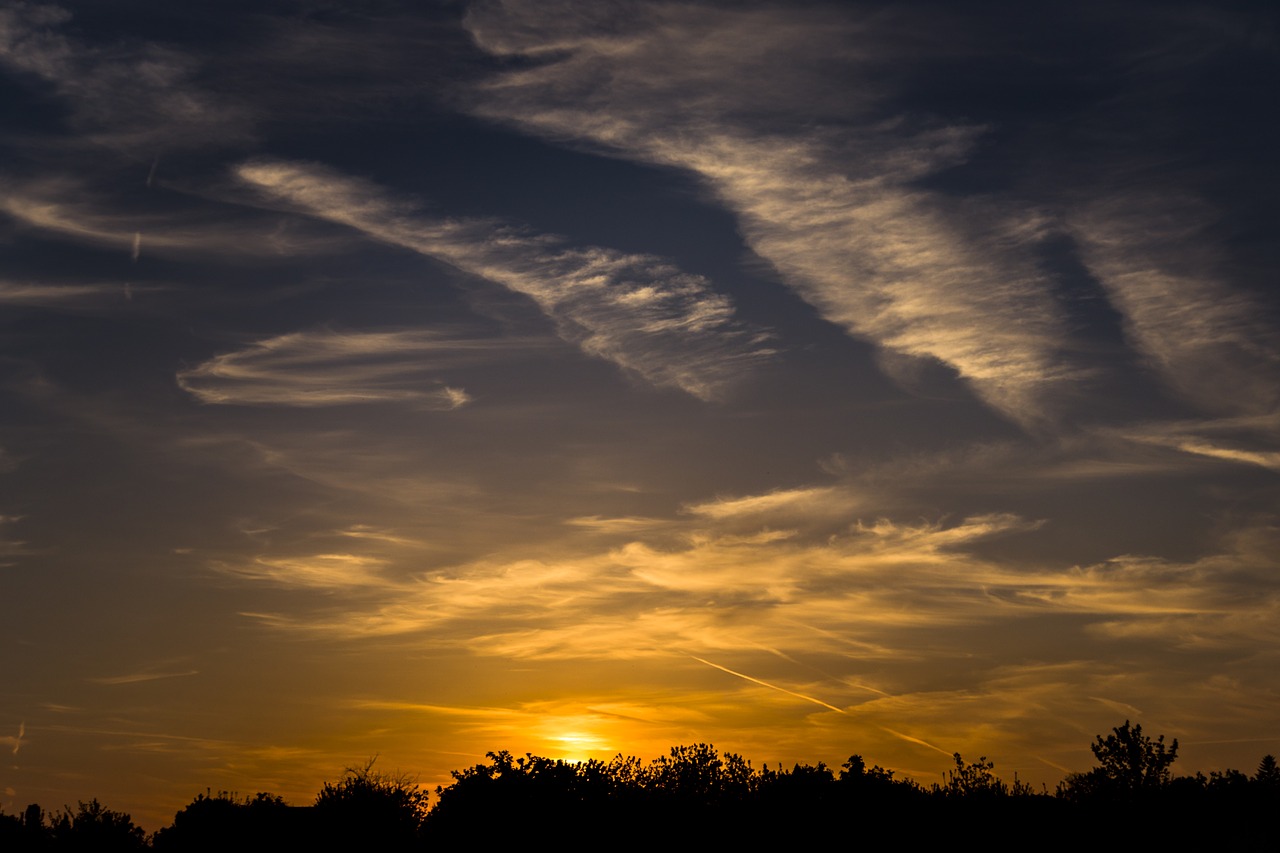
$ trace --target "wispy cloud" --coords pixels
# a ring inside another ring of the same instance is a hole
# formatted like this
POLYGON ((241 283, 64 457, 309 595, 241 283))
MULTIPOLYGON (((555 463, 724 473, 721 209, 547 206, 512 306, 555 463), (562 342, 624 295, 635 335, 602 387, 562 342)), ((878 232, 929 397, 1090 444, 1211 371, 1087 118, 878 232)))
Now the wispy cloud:
POLYGON ((1280 453, 1273 449, 1280 443, 1280 411, 1193 420, 1173 421, 1136 424, 1113 432, 1124 441, 1155 447, 1172 449, 1191 456, 1265 468, 1271 470, 1280 470, 1280 453))
POLYGON ((1188 561, 1123 556, 1095 564, 1053 569, 981 556, 993 536, 1035 532, 1035 525, 1012 516, 977 516, 950 524, 869 522, 817 541, 721 534, 717 523, 688 515, 661 530, 683 525, 688 536, 683 547, 633 542, 609 551, 539 561, 498 559, 402 576, 398 582, 318 607, 303 606, 258 617, 263 626, 302 636, 396 644, 405 648, 465 651, 478 666, 558 668, 626 665, 632 676, 627 706, 606 719, 573 705, 597 709, 609 686, 582 688, 585 700, 563 699, 553 708, 451 706, 433 700, 361 700, 360 708, 376 714, 426 714, 466 739, 553 745, 555 737, 622 737, 627 751, 662 735, 681 737, 708 727, 741 743, 777 732, 761 721, 774 720, 805 743, 859 744, 859 751, 911 774, 936 774, 935 756, 985 751, 1003 735, 1001 755, 1076 770, 1087 765, 1078 747, 1110 720, 1121 703, 1145 709, 1147 719, 1179 721, 1180 731, 1213 730, 1212 708, 1242 721, 1256 720, 1275 684, 1268 661, 1255 651, 1280 641, 1280 592, 1271 570, 1277 531, 1260 527, 1224 540, 1219 553, 1188 561), (1160 665, 1168 654, 1212 654, 1220 670, 1239 674, 1230 684, 1204 684, 1195 673, 1160 665), (705 719, 671 720, 672 708, 685 708, 705 719), (681 660, 717 674, 700 676, 680 667, 681 660))
POLYGON ((431 374, 512 346, 495 342, 456 340, 435 333, 419 331, 345 332, 325 330, 287 334, 257 342, 244 349, 221 355, 177 374, 178 385, 204 403, 306 407, 385 403, 404 403, 420 409, 452 410, 470 402, 467 392, 432 378, 431 374))
POLYGON ((411 204, 395 199, 376 186, 313 164, 258 160, 240 165, 236 176, 268 198, 320 218, 350 226, 376 240, 411 249, 530 297, 556 323, 560 336, 590 354, 612 362, 653 385, 678 388, 704 400, 717 396, 745 369, 770 354, 762 334, 735 321, 730 299, 716 292, 705 278, 684 272, 657 257, 623 253, 602 247, 571 247, 558 238, 483 221, 434 219, 414 212, 411 204))
POLYGON ((136 261, 143 253, 165 257, 217 256, 222 261, 331 253, 343 249, 347 242, 330 227, 250 211, 231 219, 208 207, 173 207, 174 197, 144 209, 131 207, 87 182, 68 177, 21 180, 0 178, 0 211, 27 227, 51 233, 73 242, 114 249, 136 261))
POLYGON ((53 5, 17 3, 0 10, 0 64, 22 73, 35 75, 50 84, 71 108, 72 123, 98 143, 131 150, 141 147, 154 151, 157 146, 198 145, 246 139, 248 129, 241 110, 196 88, 190 82, 196 64, 177 51, 153 44, 134 41, 105 45, 89 44, 61 31, 73 18, 67 10, 53 5))
POLYGON ((685 510, 694 515, 717 521, 732 519, 756 519, 767 516, 773 521, 820 516, 848 517, 857 504, 857 498, 846 489, 834 487, 818 487, 776 491, 767 494, 736 498, 721 498, 711 501, 689 505, 685 510))
POLYGON ((11 754, 15 756, 19 753, 21 747, 24 741, 26 732, 25 721, 19 723, 16 736, 10 736, 0 737, 0 744, 9 745, 11 748, 11 754))
POLYGON ((1274 333, 1279 319, 1268 306, 1231 283, 1221 251, 1209 234, 1217 216, 1209 205, 1185 193, 1134 190, 1082 204, 1071 217, 1072 232, 1081 247, 1084 260, 1124 316, 1128 333, 1149 364, 1170 386, 1194 403, 1216 413, 1275 413, 1280 406, 1280 350, 1274 333))
POLYGON ((1193 454, 1244 464, 1254 465, 1280 472, 1280 451, 1255 451, 1221 446, 1197 440, 1183 440, 1176 444, 1177 449, 1193 454))
POLYGON ((482 47, 497 55, 537 56, 539 63, 503 73, 474 92, 472 111, 554 139, 598 144, 621 156, 688 169, 701 177, 734 213, 751 247, 778 269, 784 280, 830 321, 901 356, 939 361, 955 369, 987 403, 1023 423, 1043 423, 1055 399, 1085 374, 1067 355, 1069 340, 1049 279, 1038 267, 1031 250, 1052 228, 1042 213, 980 199, 962 203, 922 189, 918 179, 962 161, 984 128, 885 116, 886 89, 876 69, 891 67, 895 32, 877 33, 872 22, 826 10, 730 9, 689 4, 612 8, 597 15, 568 15, 563 4, 509 1, 472 7, 465 21, 482 47), (831 88, 832 67, 814 67, 808 56, 831 57, 849 82, 831 88), (823 95, 838 88, 843 100, 823 95))
POLYGON ((119 299, 125 299, 125 289, 123 285, 105 284, 57 284, 33 282, 17 282, 0 280, 0 305, 62 306, 113 297, 119 299))
POLYGON ((157 671, 149 670, 113 676, 91 677, 87 679, 90 683, 105 685, 124 685, 148 682, 167 679, 192 676, 199 674, 199 670, 191 669, 180 671, 157 671))
MULTIPOLYGON (((545 560, 490 560, 422 573, 387 571, 371 581, 362 566, 350 572, 333 564, 333 573, 268 560, 238 574, 242 579, 337 589, 365 588, 370 594, 314 608, 256 614, 254 618, 279 629, 353 638, 401 636, 429 646, 459 647, 480 655, 536 660, 653 659, 681 652, 707 661, 721 654, 854 655, 863 660, 911 660, 948 645, 948 636, 998 635, 1024 620, 1057 620, 1059 629, 1085 647, 1143 637, 1178 646, 1197 641, 1222 649, 1246 649, 1263 638, 1280 637, 1275 607, 1280 593, 1268 569, 1275 532, 1260 529, 1229 541, 1223 553, 1187 562, 1124 555, 1099 564, 1059 569, 993 560, 978 554, 993 537, 1035 534, 1040 524, 1007 514, 974 516, 955 523, 852 522, 840 533, 809 540, 780 529, 763 507, 757 517, 758 535, 736 534, 704 517, 667 525, 660 533, 665 540, 683 524, 684 545, 656 545, 639 538, 607 551, 545 560)), ((864 702, 867 691, 856 684, 842 683, 849 696, 864 702)), ((812 696, 794 685, 765 678, 784 689, 812 696)), ((780 503, 776 512, 794 519, 794 508, 780 503)), ((645 536, 645 529, 615 533, 645 536)))
POLYGON ((329 553, 291 557, 258 557, 249 562, 241 564, 215 563, 214 567, 217 571, 233 577, 263 582, 279 587, 333 591, 350 591, 365 588, 389 588, 394 585, 381 573, 388 561, 379 558, 345 553, 329 553))

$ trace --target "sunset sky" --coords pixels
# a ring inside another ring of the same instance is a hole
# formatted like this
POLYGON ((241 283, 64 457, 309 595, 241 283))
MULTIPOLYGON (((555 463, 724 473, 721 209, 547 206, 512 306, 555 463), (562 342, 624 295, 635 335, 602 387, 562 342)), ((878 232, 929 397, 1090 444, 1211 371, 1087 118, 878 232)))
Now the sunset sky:
POLYGON ((1038 785, 1092 765, 1089 742, 1127 718, 1180 741, 1179 771, 1246 769, 1280 748, 1280 112, 1280 15, 1262 3, 661 2, 289 0, 188 3, 91 0, 0 6, 0 809, 99 799, 154 830, 203 790, 272 791, 300 805, 352 764, 410 771, 433 786, 499 748, 560 758, 656 756, 677 743, 710 742, 760 763, 842 762, 852 753, 929 784, 961 753, 1038 785))

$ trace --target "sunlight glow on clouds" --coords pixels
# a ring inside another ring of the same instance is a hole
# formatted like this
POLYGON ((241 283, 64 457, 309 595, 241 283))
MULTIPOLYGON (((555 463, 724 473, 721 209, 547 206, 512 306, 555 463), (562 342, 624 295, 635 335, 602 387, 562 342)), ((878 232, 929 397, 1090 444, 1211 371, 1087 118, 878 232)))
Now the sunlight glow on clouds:
POLYGON ((690 275, 655 257, 626 254, 600 247, 570 248, 560 239, 483 221, 435 220, 412 212, 408 204, 391 200, 377 187, 312 164, 254 161, 238 167, 237 177, 270 197, 295 206, 315 216, 348 225, 377 240, 412 249, 531 297, 556 324, 562 338, 579 346, 585 353, 611 361, 655 385, 675 387, 702 399, 716 398, 740 371, 770 354, 763 332, 750 331, 734 320, 732 305, 700 276, 690 275))
POLYGON ((199 255, 275 257, 302 254, 329 254, 342 250, 344 241, 331 234, 321 234, 303 224, 265 217, 230 223, 210 218, 208 214, 169 211, 163 212, 115 210, 87 183, 61 178, 38 181, 12 182, 0 180, 0 211, 26 226, 53 233, 73 241, 115 249, 135 261, 141 256, 177 257, 199 255))
MULTIPOLYGON (((1251 641, 1275 630, 1275 606, 1280 589, 1272 583, 1266 596, 1249 600, 1236 599, 1235 584, 1261 582, 1266 561, 1258 538, 1242 540, 1237 551, 1186 564, 1135 557, 1061 571, 1002 565, 965 552, 967 548, 992 536, 1034 531, 1039 525, 1008 515, 969 518, 953 526, 906 526, 886 521, 855 525, 842 535, 807 543, 779 530, 747 538, 690 527, 686 547, 662 550, 634 540, 606 552, 545 562, 522 560, 458 566, 391 586, 383 600, 372 607, 325 607, 308 615, 261 617, 276 627, 355 637, 417 632, 426 646, 461 643, 476 653, 535 658, 635 658, 698 649, 839 653, 846 643, 883 644, 891 633, 904 630, 940 635, 972 625, 1056 614, 1083 619, 1081 626, 1135 625, 1134 630, 1159 634, 1186 618, 1216 634, 1251 641)), ((294 583, 337 588, 365 584, 366 558, 313 557, 333 566, 333 575, 309 567, 309 561, 261 561, 264 581, 284 582, 288 567, 307 566, 294 583)), ((888 654, 909 658, 918 639, 888 654)))
POLYGON ((1152 365, 1172 386, 1212 412, 1275 413, 1280 405, 1280 345, 1276 344, 1275 325, 1280 319, 1248 295, 1220 280, 1221 259, 1202 236, 1213 226, 1213 215, 1206 205, 1184 197, 1139 194, 1096 201, 1081 211, 1072 229, 1084 250, 1084 259, 1126 316, 1129 332, 1152 365))
POLYGON ((419 332, 346 332, 324 331, 292 334, 261 341, 247 349, 222 355, 178 374, 178 385, 204 402, 220 404, 295 406, 308 407, 376 403, 407 403, 421 409, 454 410, 470 401, 465 391, 445 385, 423 388, 425 375, 437 367, 434 356, 447 363, 453 356, 482 348, 474 341, 450 341, 436 334, 419 332))
POLYGON ((467 21, 482 46, 501 56, 562 50, 554 59, 505 74, 480 89, 474 111, 556 139, 587 139, 626 156, 692 170, 736 213, 749 244, 827 318, 859 336, 906 355, 936 359, 955 368, 987 402, 1019 421, 1035 423, 1048 414, 1051 396, 1083 374, 1062 357, 1067 336, 1045 278, 1026 249, 1043 235, 1033 214, 992 211, 981 203, 962 205, 911 186, 918 178, 962 161, 982 128, 958 126, 916 126, 900 120, 873 122, 864 119, 886 95, 868 81, 883 56, 861 57, 843 46, 866 39, 859 29, 822 11, 792 15, 769 9, 730 10, 672 5, 637 7, 606 36, 573 29, 584 23, 554 4, 511 1, 475 6, 467 21), (817 104, 819 129, 802 133, 765 129, 779 126, 807 130, 815 116, 795 113, 797 102, 814 108, 807 94, 827 88, 809 64, 773 63, 771 57, 835 41, 843 70, 851 77, 846 104, 817 104), (860 131, 841 127, 860 118, 868 123, 860 131))

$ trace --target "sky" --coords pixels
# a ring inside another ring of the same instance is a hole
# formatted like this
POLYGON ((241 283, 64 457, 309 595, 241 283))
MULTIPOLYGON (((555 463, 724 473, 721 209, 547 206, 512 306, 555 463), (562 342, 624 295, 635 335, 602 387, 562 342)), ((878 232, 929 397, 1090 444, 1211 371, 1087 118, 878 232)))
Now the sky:
POLYGON ((928 785, 958 751, 1039 786, 1092 766, 1091 740, 1128 719, 1180 741, 1179 770, 1251 769, 1280 747, 1280 387, 1278 16, 1263 3, 656 2, 305 0, 199 3, 87 0, 0 6, 0 809, 97 799, 155 829, 203 790, 272 791, 298 804, 369 757, 433 786, 495 749, 560 758, 656 757, 675 744, 706 742, 772 766, 863 757, 928 785))

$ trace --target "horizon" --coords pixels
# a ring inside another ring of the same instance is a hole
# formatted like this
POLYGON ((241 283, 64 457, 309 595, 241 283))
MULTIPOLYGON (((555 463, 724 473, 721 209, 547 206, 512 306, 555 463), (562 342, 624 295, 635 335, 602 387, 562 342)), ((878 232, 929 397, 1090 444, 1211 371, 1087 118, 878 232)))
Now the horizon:
POLYGON ((269 791, 293 802, 373 755, 436 786, 493 750, 563 759, 660 756, 671 744, 706 743, 772 765, 844 761, 851 753, 925 783, 946 772, 956 751, 1040 788, 1091 766, 1090 741, 1125 718, 1180 741, 1182 767, 1248 770, 1280 748, 1280 253, 1275 206, 1280 120, 1272 109, 1280 13, 1265 4, 1096 2, 1035 11, 1018 3, 747 2, 508 0, 162 3, 18 2, 0 10, 0 667, 0 809, 98 799, 154 830, 201 790, 269 791))

